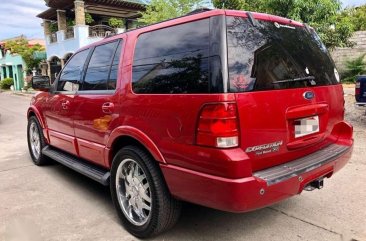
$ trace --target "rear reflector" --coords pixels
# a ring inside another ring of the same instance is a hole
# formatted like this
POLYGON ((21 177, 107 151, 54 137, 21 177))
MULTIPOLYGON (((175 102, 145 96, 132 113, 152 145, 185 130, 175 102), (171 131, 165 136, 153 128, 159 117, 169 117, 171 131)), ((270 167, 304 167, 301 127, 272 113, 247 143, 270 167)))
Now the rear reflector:
POLYGON ((356 82, 355 95, 360 95, 360 82, 356 82))
POLYGON ((217 103, 213 104, 206 104, 201 110, 198 122, 196 138, 196 143, 199 145, 210 146, 220 148, 228 148, 237 147, 239 143, 239 133, 238 128, 237 109, 235 103, 217 103))

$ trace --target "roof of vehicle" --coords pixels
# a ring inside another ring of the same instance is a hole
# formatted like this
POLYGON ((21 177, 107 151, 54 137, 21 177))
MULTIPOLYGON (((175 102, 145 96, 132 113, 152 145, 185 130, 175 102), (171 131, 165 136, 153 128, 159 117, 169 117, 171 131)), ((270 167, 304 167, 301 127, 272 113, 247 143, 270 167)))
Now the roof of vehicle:
MULTIPOLYGON (((93 43, 80 49, 79 51, 102 43, 107 42, 120 38, 125 35, 138 35, 142 33, 167 27, 197 20, 219 15, 235 16, 244 17, 248 17, 248 12, 244 11, 235 10, 209 9, 198 9, 186 15, 171 19, 134 29, 115 35, 107 37, 104 39, 95 43, 93 43)), ((296 26, 304 26, 302 23, 289 19, 278 16, 262 13, 250 12, 254 19, 259 20, 277 22, 281 24, 284 24, 296 26)))

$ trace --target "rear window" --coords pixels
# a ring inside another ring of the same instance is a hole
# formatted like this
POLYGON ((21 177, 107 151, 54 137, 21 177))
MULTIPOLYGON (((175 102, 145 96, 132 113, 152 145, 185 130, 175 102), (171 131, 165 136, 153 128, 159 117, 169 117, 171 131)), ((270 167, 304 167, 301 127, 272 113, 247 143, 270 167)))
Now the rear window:
POLYGON ((227 17, 228 64, 229 80, 229 92, 239 92, 281 89, 296 88, 337 84, 340 79, 327 50, 316 33, 303 27, 295 27, 274 22, 258 21, 257 25, 253 26, 247 18, 237 17, 227 17))
POLYGON ((139 38, 136 46, 133 67, 133 81, 132 85, 134 93, 163 93, 205 93, 209 92, 209 47, 210 43, 209 24, 209 19, 205 19, 198 21, 192 22, 162 29, 142 34, 139 38))

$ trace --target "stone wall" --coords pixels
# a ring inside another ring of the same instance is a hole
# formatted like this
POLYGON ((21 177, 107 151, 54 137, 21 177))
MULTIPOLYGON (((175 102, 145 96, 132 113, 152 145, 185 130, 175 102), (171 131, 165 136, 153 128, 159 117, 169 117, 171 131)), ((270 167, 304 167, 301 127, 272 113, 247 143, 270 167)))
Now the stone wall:
POLYGON ((366 31, 357 31, 359 32, 355 32, 352 38, 350 38, 350 41, 354 42, 357 44, 352 48, 337 48, 331 52, 332 57, 336 64, 337 68, 340 73, 344 72, 345 68, 346 61, 349 60, 354 59, 358 57, 363 54, 366 54, 366 31))

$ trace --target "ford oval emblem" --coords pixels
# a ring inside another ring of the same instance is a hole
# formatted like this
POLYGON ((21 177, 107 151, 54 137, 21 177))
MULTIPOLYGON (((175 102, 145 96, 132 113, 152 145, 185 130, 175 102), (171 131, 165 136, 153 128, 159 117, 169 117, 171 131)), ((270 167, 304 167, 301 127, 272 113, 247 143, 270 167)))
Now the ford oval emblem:
POLYGON ((315 95, 312 91, 308 91, 304 93, 303 96, 305 99, 310 100, 314 98, 315 96, 315 95))

